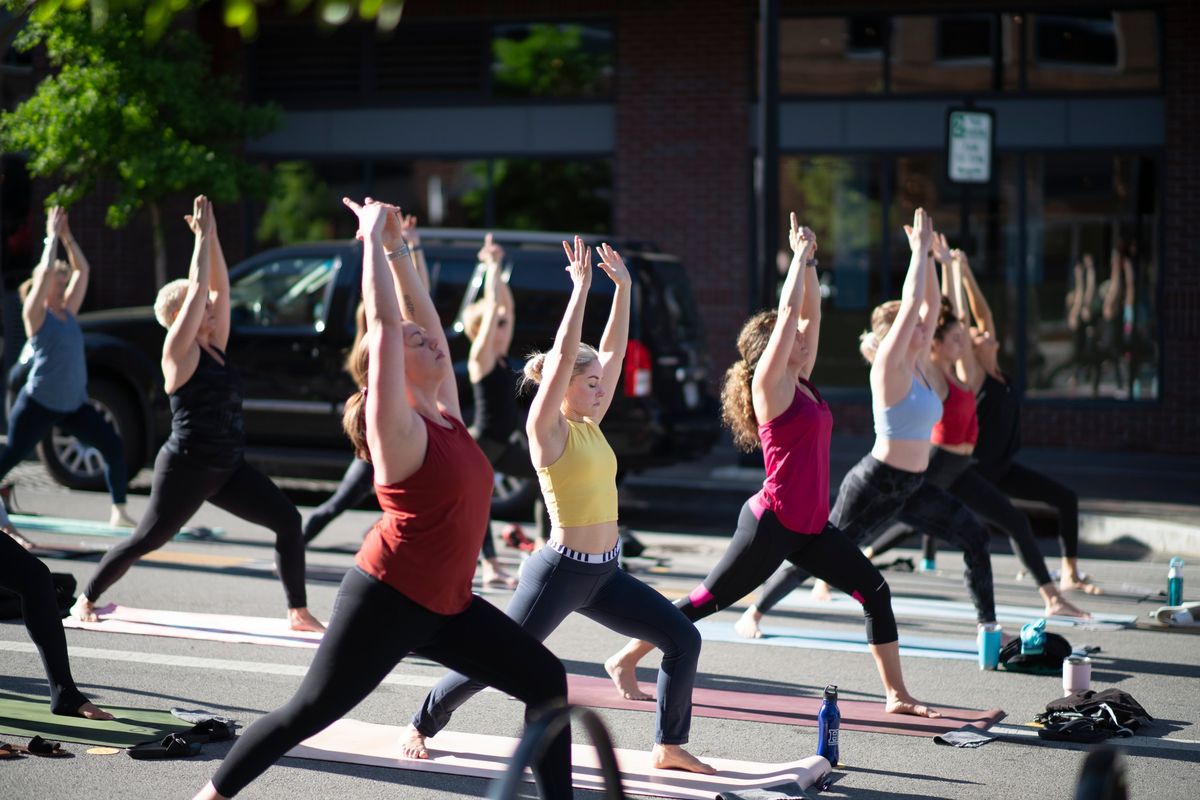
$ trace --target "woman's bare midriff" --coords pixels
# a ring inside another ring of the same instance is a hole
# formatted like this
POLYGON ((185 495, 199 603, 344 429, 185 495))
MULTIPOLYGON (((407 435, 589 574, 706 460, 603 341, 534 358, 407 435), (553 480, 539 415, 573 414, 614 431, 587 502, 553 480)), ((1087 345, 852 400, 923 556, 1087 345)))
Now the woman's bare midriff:
POLYGON ((619 536, 618 531, 618 523, 613 521, 589 525, 561 528, 556 526, 552 528, 551 538, 564 546, 583 553, 606 553, 616 545, 619 536))
POLYGON ((932 445, 927 441, 915 440, 895 440, 878 437, 870 454, 879 461, 893 468, 914 473, 924 473, 927 469, 930 457, 932 445))

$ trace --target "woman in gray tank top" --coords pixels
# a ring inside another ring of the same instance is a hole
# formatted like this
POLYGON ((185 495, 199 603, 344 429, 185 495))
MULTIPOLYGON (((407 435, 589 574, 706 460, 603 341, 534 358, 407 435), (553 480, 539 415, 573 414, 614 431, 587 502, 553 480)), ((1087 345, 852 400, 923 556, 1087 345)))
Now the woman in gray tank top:
MULTIPOLYGON (((76 316, 84 300, 89 280, 89 263, 70 232, 66 211, 56 206, 49 211, 44 251, 32 277, 20 286, 23 303, 23 322, 32 352, 32 366, 8 418, 8 444, 0 453, 0 480, 56 426, 99 451, 105 460, 105 477, 112 499, 110 525, 133 526, 137 523, 126 514, 127 469, 123 442, 114 427, 88 402, 86 365, 83 338, 76 316), (56 260, 59 240, 65 245, 69 261, 56 260)), ((0 522, 8 533, 14 533, 6 512, 0 509, 0 522)))

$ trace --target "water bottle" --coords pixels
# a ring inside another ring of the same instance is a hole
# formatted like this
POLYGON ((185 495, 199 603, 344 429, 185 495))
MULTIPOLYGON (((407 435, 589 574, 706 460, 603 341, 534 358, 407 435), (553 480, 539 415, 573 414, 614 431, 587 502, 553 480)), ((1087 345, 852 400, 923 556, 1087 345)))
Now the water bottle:
POLYGON ((1178 557, 1173 557, 1169 563, 1167 593, 1167 605, 1172 606, 1178 606, 1183 604, 1183 572, 1184 560, 1178 557))
POLYGON ((1039 655, 1044 652, 1046 619, 1042 618, 1026 624, 1021 628, 1021 655, 1039 655))
POLYGON ((827 759, 831 766, 839 763, 839 745, 840 713, 837 706, 837 685, 828 685, 824 691, 824 700, 817 715, 819 735, 819 742, 817 754, 827 759))

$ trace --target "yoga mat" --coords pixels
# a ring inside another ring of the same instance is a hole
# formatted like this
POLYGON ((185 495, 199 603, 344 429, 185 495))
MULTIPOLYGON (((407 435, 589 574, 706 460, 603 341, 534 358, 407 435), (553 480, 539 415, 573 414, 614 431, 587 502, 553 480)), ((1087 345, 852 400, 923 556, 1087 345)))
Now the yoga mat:
MULTIPOLYGON (((113 527, 97 521, 36 515, 12 514, 10 518, 15 527, 21 531, 39 531, 49 533, 124 538, 134 530, 126 527, 113 527)), ((183 528, 174 538, 189 541, 198 541, 211 539, 224 535, 224 530, 219 528, 214 529, 201 526, 183 528)))
MULTIPOLYGON (((444 731, 428 740, 429 760, 413 760, 397 757, 405 727, 385 725, 342 719, 290 750, 286 755, 290 757, 492 779, 497 779, 507 770, 510 757, 519 742, 514 738, 444 731)), ((708 757, 701 753, 695 755, 720 770, 716 775, 703 775, 671 770, 657 770, 649 767, 649 752, 617 749, 616 754, 625 791, 630 794, 674 798, 681 800, 711 800, 724 790, 762 788, 793 779, 806 789, 829 773, 828 761, 816 755, 785 764, 766 764, 708 757)), ((573 785, 578 788, 600 791, 604 784, 594 747, 576 742, 572 749, 573 785)), ((526 771, 526 780, 532 782, 532 774, 526 771)))
MULTIPOLYGON (((817 715, 823 700, 818 696, 779 695, 696 687, 692 690, 693 716, 762 722, 817 728, 817 715)), ((982 711, 933 705, 944 716, 932 719, 886 713, 882 702, 857 701, 840 698, 838 702, 842 728, 869 732, 931 737, 970 725, 984 731, 1005 717, 1005 712, 999 709, 982 711)), ((618 695, 612 681, 607 678, 568 675, 569 702, 590 707, 655 712, 654 701, 631 701, 618 695)), ((653 695, 656 687, 651 684, 640 684, 643 690, 653 695)))
POLYGON ((319 645, 322 634, 290 630, 285 617, 272 618, 142 609, 112 604, 96 610, 101 620, 97 622, 83 622, 71 616, 63 620, 64 627, 112 633, 119 633, 290 647, 313 648, 319 645))
MULTIPOLYGON (((906 616, 947 620, 977 620, 974 606, 968 602, 903 597, 892 595, 892 608, 896 616, 906 616)), ((836 595, 829 601, 812 600, 806 589, 789 595, 779 602, 778 607, 823 611, 831 613, 850 613, 861 616, 863 607, 852 598, 842 595, 836 595)), ((1132 626, 1138 618, 1134 615, 1093 612, 1090 620, 1055 616, 1048 618, 1048 624, 1066 627, 1081 627, 1095 629, 1108 629, 1132 626)), ((997 621, 1023 624, 1042 617, 1044 609, 1009 605, 996 605, 997 621)))
POLYGON ((49 739, 101 746, 127 748, 137 743, 163 738, 167 733, 187 731, 192 725, 174 717, 165 711, 100 705, 117 718, 108 722, 51 714, 48 698, 7 691, 0 693, 0 734, 31 738, 37 734, 49 739))
MULTIPOLYGON (((769 625, 762 627, 763 637, 756 639, 746 638, 737 633, 732 623, 701 620, 695 624, 704 640, 727 643, 849 652, 869 652, 869 647, 863 630, 841 631, 810 629, 791 629, 769 625)), ((973 661, 977 659, 977 646, 974 639, 958 639, 912 636, 902 634, 900 640, 900 652, 902 656, 940 659, 973 661)))

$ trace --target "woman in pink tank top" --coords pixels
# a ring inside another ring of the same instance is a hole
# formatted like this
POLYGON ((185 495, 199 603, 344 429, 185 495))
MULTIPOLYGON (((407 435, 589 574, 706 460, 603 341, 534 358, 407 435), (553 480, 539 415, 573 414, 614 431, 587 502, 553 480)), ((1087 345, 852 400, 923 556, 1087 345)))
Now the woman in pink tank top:
MULTIPOLYGON (((746 451, 762 446, 767 475, 762 489, 744 504, 731 545, 708 577, 677 605, 692 622, 737 603, 787 560, 857 599, 863 606, 868 641, 885 689, 887 712, 934 717, 939 713, 918 702, 906 689, 901 672, 897 630, 886 580, 845 534, 829 522, 829 449, 833 415, 809 378, 816 360, 820 328, 820 289, 816 271, 816 237, 810 229, 800 227, 792 213, 790 239, 794 255, 783 287, 778 310, 757 313, 746 322, 738 338, 739 360, 728 370, 722 392, 723 415, 737 446, 746 451)), ((622 669, 631 669, 653 648, 646 642, 632 641, 615 658, 622 669)))

